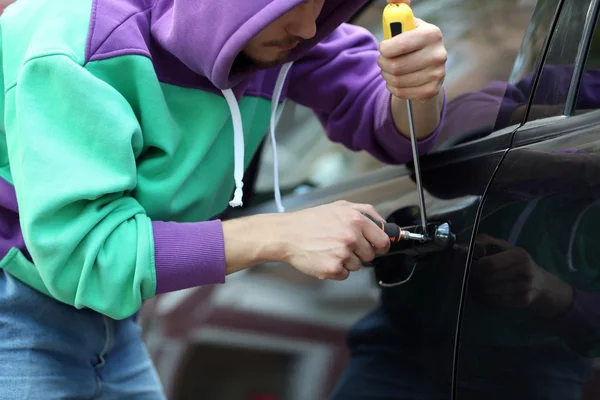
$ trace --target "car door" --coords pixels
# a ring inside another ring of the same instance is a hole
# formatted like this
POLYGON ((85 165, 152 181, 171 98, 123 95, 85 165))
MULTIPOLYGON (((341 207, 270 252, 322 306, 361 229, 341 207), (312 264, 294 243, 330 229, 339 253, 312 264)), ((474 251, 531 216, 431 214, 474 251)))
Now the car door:
POLYGON ((487 191, 471 246, 467 284, 463 302, 456 363, 455 398, 459 400, 482 399, 507 399, 590 400, 600 398, 600 381, 596 360, 600 355, 600 285, 600 254, 598 225, 600 214, 600 102, 600 31, 597 26, 599 1, 594 0, 564 1, 540 74, 532 77, 521 77, 512 84, 513 100, 503 102, 507 114, 526 118, 527 122, 515 133, 511 150, 506 154, 487 191), (521 88, 534 88, 531 102, 525 105, 515 101, 521 88))

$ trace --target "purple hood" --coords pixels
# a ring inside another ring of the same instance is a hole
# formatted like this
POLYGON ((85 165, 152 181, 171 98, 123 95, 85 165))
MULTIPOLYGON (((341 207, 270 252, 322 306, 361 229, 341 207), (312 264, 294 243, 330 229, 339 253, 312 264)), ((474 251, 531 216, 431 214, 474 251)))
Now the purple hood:
MULTIPOLYGON (((151 35, 161 48, 174 55, 192 71, 209 79, 219 89, 231 88, 248 79, 252 70, 231 72, 234 61, 249 40, 275 20, 301 3, 303 0, 250 0, 245 2, 229 0, 156 0, 151 9, 151 35)), ((296 61, 360 9, 368 0, 326 0, 324 7, 317 21, 317 33, 313 39, 305 41, 294 50, 287 61, 296 61)))

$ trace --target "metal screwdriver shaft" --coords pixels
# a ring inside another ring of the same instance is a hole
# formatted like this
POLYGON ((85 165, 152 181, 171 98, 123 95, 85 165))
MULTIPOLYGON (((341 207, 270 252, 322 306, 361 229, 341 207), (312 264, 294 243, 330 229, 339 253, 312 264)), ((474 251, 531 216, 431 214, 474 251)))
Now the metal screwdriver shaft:
POLYGON ((412 152, 413 157, 416 181, 419 203, 421 222, 423 230, 423 234, 427 236, 427 220, 424 196, 423 184, 422 184, 419 160, 419 155, 417 143, 416 133, 414 125, 414 120, 411 100, 407 100, 406 103, 408 115, 409 128, 410 132, 412 152))

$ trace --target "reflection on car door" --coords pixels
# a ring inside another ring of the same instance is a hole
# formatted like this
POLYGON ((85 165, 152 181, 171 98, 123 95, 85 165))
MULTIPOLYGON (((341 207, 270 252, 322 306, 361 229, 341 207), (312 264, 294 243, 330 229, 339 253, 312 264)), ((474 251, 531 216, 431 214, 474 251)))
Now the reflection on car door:
POLYGON ((600 254, 598 223, 600 219, 600 114, 599 77, 597 65, 583 68, 586 56, 597 63, 600 47, 594 43, 588 50, 598 12, 598 1, 566 1, 528 112, 530 122, 517 131, 514 142, 516 146, 507 153, 487 193, 474 241, 459 339, 456 382, 456 400, 503 399, 594 400, 600 398, 600 381, 595 361, 600 355, 600 254))

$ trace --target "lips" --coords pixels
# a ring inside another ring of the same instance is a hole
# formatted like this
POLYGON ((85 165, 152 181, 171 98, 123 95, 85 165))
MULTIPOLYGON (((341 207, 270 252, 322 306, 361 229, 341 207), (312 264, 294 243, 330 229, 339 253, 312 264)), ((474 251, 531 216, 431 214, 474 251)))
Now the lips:
POLYGON ((295 44, 284 46, 276 46, 279 50, 286 51, 288 51, 294 49, 296 46, 297 48, 298 43, 293 43, 295 44))

